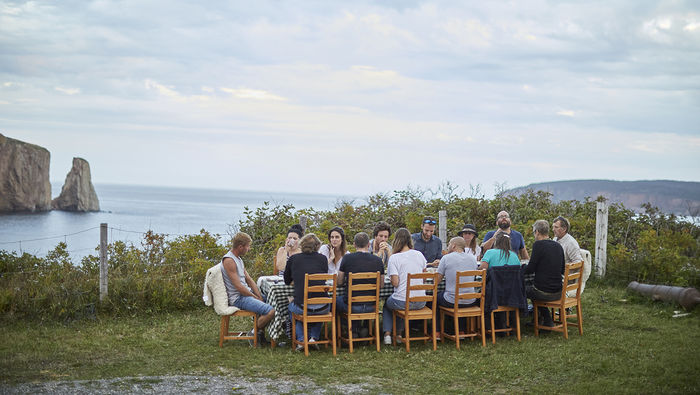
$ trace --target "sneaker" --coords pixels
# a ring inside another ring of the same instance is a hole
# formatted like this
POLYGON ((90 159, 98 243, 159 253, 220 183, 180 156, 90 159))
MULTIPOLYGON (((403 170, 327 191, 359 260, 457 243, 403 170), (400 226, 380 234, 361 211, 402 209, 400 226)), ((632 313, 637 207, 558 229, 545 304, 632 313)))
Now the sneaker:
POLYGON ((300 344, 296 346, 295 351, 299 352, 304 350, 304 346, 300 344))
POLYGON ((261 345, 265 345, 269 344, 268 340, 266 339, 264 331, 263 332, 262 330, 258 332, 258 344, 261 345))
MULTIPOLYGON (((254 330, 251 329, 247 334, 247 336, 252 337, 255 335, 254 330)), ((255 343, 253 339, 248 339, 249 345, 252 347, 256 346, 255 345, 255 343)))
POLYGON ((391 345, 392 343, 392 337, 389 335, 385 335, 384 338, 384 344, 387 345, 391 345))
POLYGON ((309 345, 315 350, 320 350, 320 348, 318 344, 316 344, 317 340, 314 338, 310 338, 309 341, 309 345))
POLYGON ((436 341, 441 341, 441 332, 437 332, 436 335, 436 341))

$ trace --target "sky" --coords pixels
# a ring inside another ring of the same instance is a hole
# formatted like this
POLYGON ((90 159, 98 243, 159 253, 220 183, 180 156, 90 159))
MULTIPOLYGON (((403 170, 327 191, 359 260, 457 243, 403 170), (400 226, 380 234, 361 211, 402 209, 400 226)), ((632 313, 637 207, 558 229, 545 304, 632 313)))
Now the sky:
POLYGON ((51 151, 51 181, 63 181, 76 155, 90 162, 93 183, 101 183, 361 195, 412 187, 433 188, 448 180, 466 190, 478 184, 488 196, 494 189, 556 180, 587 179, 700 181, 700 1, 502 1, 474 2, 432 1, 146 1, 13 1, 0 1, 0 134, 39 145, 51 151))

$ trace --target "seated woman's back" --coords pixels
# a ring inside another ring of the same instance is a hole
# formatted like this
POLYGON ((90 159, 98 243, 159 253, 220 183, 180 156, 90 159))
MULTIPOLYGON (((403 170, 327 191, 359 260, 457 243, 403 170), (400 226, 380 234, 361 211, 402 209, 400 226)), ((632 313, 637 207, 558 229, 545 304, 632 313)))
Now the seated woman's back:
MULTIPOLYGON (((399 278, 399 284, 395 289, 393 297, 398 300, 405 300, 407 285, 407 274, 422 273, 426 267, 426 260, 422 253, 416 250, 411 249, 404 252, 398 252, 393 254, 389 257, 387 274, 388 276, 397 275, 399 278)), ((425 290, 412 290, 410 296, 425 296, 425 290)), ((423 284, 422 279, 412 281, 412 285, 419 284, 423 284)))

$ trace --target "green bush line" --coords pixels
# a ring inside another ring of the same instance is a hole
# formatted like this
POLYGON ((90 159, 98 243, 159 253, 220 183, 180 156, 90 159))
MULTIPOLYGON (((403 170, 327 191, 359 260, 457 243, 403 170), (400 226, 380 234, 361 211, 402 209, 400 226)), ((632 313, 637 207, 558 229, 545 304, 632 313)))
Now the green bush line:
MULTIPOLYGON (((99 303, 99 256, 87 255, 77 264, 72 261, 65 243, 60 243, 44 258, 0 250, 0 314, 6 319, 29 318, 43 320, 70 320, 92 317, 96 314, 131 315, 191 309, 201 305, 203 278, 207 269, 218 262, 228 249, 228 242, 219 242, 220 236, 202 229, 199 234, 181 236, 170 240, 164 235, 148 231, 139 246, 118 241, 108 245, 109 296, 107 301, 99 303)), ((532 190, 518 196, 500 194, 489 200, 482 197, 461 197, 448 182, 436 193, 415 188, 370 196, 363 202, 339 201, 333 210, 296 209, 293 205, 270 205, 268 201, 254 211, 246 207, 239 223, 230 226, 229 236, 239 230, 251 235, 253 242, 251 250, 245 259, 249 273, 254 277, 272 273, 272 257, 286 237, 286 231, 304 215, 307 219, 307 232, 316 232, 323 241, 329 229, 336 225, 344 227, 348 242, 360 231, 371 233, 374 225, 381 220, 388 222, 394 231, 402 226, 417 233, 424 215, 437 216, 438 210, 447 210, 447 238, 455 236, 464 223, 474 223, 482 236, 495 226, 495 215, 503 209, 510 213, 513 227, 524 235, 528 250, 534 241, 531 225, 538 219, 551 220, 561 215, 570 219, 572 233, 583 249, 594 250, 596 200, 552 202, 550 193, 532 190)), ((671 215, 666 215, 650 205, 644 205, 645 213, 637 214, 620 204, 612 204, 609 209, 607 282, 624 283, 634 280, 642 282, 697 287, 700 283, 700 227, 671 215)))

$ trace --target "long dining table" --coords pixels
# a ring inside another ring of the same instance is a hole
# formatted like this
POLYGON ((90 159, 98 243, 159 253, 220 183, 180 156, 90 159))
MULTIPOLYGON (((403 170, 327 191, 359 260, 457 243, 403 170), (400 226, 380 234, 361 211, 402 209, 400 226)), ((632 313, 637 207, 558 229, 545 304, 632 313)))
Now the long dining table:
MULTIPOLYGON (((259 282, 261 292, 267 296, 267 303, 271 305, 275 310, 275 315, 273 320, 268 326, 268 331, 274 348, 276 343, 285 333, 285 322, 289 317, 288 305, 293 298, 294 292, 294 286, 285 284, 282 276, 267 276, 259 282)), ((384 300, 393 294, 394 288, 391 284, 387 275, 382 287, 380 289, 380 299, 384 300)), ((337 295, 342 295, 346 294, 346 287, 340 286, 336 289, 337 295)), ((438 285, 438 291, 443 291, 445 286, 444 278, 438 285)))

